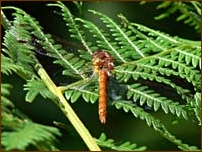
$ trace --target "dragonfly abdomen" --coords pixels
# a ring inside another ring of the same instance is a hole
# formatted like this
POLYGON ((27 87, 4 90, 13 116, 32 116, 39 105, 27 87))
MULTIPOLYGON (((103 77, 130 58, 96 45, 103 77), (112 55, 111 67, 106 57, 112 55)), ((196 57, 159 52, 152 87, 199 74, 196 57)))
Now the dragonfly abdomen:
POLYGON ((102 123, 106 123, 107 108, 106 104, 107 106, 107 94, 106 90, 107 86, 107 76, 108 78, 107 71, 105 70, 100 70, 99 73, 99 118, 101 122, 102 123))

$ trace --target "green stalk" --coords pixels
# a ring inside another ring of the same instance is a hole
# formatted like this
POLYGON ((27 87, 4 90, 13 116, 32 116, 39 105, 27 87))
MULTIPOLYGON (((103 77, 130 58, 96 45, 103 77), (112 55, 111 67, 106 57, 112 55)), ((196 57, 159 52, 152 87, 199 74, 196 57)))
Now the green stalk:
POLYGON ((65 115, 69 120, 77 131, 83 140, 86 144, 88 148, 92 151, 101 151, 101 150, 98 146, 95 140, 91 135, 89 132, 80 120, 76 114, 68 103, 64 97, 62 93, 62 90, 53 83, 53 82, 44 69, 41 64, 37 64, 35 67, 35 68, 37 71, 37 72, 47 87, 54 95, 58 97, 59 101, 58 107, 62 110, 65 115))

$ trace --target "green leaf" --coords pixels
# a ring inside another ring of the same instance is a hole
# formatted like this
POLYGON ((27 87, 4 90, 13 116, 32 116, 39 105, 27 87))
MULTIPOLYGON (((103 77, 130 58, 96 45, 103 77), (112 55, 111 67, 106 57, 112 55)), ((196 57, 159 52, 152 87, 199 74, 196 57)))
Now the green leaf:
POLYGON ((66 90, 65 92, 65 96, 68 101, 71 97, 74 91, 75 90, 66 90))
POLYGON ((103 133, 102 133, 99 138, 98 140, 97 138, 97 143, 102 146, 105 147, 112 148, 110 149, 123 151, 130 150, 128 151, 132 150, 136 150, 139 149, 146 150, 146 147, 144 146, 138 148, 137 145, 138 144, 133 144, 129 142, 128 141, 121 144, 120 145, 116 144, 114 140, 112 139, 107 139, 106 135, 103 133))
POLYGON ((34 100, 38 94, 40 92, 34 91, 29 91, 26 95, 25 100, 29 102, 35 101, 34 100))
POLYGON ((87 102, 90 101, 90 97, 91 95, 87 93, 84 92, 82 95, 83 99, 87 102))
POLYGON ((26 146, 27 147, 32 144, 33 145, 37 145, 37 144, 46 142, 47 145, 48 143, 50 148, 52 143, 53 145, 53 141, 56 141, 56 139, 54 135, 61 136, 59 130, 53 127, 46 126, 33 123, 29 121, 23 121, 21 125, 23 128, 20 130, 13 131, 9 132, 4 131, 2 134, 2 144, 5 148, 6 146, 6 150, 26 150, 26 146), (50 142, 47 142, 48 141, 50 142))
POLYGON ((154 111, 157 111, 159 109, 160 105, 160 103, 158 102, 154 102, 154 111))
POLYGON ((40 80, 30 79, 32 80, 28 80, 27 84, 24 85, 24 90, 28 90, 28 91, 25 98, 27 100, 25 101, 32 102, 33 102, 35 98, 38 94, 42 95, 42 97, 52 99, 56 98, 55 97, 47 88, 43 82, 44 81, 40 80))
POLYGON ((75 91, 74 91, 71 97, 71 101, 72 103, 76 102, 81 95, 81 92, 77 91, 79 92, 75 91))
POLYGON ((7 75, 13 74, 11 73, 13 72, 17 72, 17 70, 23 70, 23 68, 15 63, 12 59, 9 58, 4 56, 4 55, 1 54, 1 72, 7 75))
POLYGON ((105 134, 106 133, 101 133, 100 137, 99 138, 100 141, 105 141, 107 138, 105 134))

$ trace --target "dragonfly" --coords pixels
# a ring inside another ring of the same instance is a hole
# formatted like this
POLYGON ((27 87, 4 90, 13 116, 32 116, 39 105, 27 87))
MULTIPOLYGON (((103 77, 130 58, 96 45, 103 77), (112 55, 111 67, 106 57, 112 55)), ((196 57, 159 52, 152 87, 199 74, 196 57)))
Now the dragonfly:
POLYGON ((107 79, 111 74, 111 72, 114 68, 114 63, 113 65, 114 60, 110 54, 103 50, 98 50, 94 52, 92 56, 92 60, 94 73, 99 75, 99 106, 98 110, 100 122, 105 124, 106 123, 107 107, 106 109, 107 96, 106 89, 107 83, 107 79))
MULTIPOLYGON (((92 77, 95 75, 99 76, 98 77, 99 98, 98 105, 98 109, 99 119, 102 124, 104 124, 106 123, 107 113, 107 99, 108 97, 107 92, 107 88, 109 88, 108 82, 114 68, 114 60, 110 53, 109 54, 106 50, 98 49, 99 50, 95 50, 93 54, 91 55, 92 65, 92 71, 93 73, 91 77, 92 77)), ((41 62, 46 62, 48 61, 44 59, 44 56, 46 56, 47 51, 42 48, 37 42, 37 38, 35 37, 33 37, 33 39, 32 43, 35 47, 37 49, 36 52, 38 54, 38 58, 39 58, 41 62)), ((64 44, 66 47, 67 43, 69 47, 68 49, 74 50, 76 47, 76 49, 81 48, 83 49, 81 45, 75 46, 77 45, 73 42, 74 43, 64 41, 57 37, 55 38, 57 38, 56 41, 57 41, 64 44)), ((60 69, 61 73, 62 72, 62 68, 61 70, 60 67, 56 65, 58 67, 52 67, 54 66, 49 63, 53 61, 51 60, 48 64, 50 64, 51 65, 44 68, 50 71, 54 69, 60 69), (48 67, 50 68, 47 69, 47 67, 48 67)), ((110 86, 113 86, 112 81, 115 82, 114 80, 110 78, 110 86)), ((111 89, 109 90, 113 91, 116 89, 111 89)), ((111 96, 115 95, 117 93, 112 93, 113 95, 111 96)), ((47 63, 42 63, 42 65, 46 64, 47 65, 47 63)), ((76 86, 79 87, 81 86, 76 86)))

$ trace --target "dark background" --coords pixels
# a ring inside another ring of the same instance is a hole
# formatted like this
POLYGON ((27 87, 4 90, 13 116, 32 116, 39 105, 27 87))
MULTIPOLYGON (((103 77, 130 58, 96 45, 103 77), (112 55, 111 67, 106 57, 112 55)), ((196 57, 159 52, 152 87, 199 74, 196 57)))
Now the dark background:
MULTIPOLYGON (((137 144, 139 146, 147 146, 147 150, 177 150, 176 145, 174 145, 163 138, 155 131, 147 126, 145 121, 141 121, 140 119, 135 119, 131 113, 126 113, 121 110, 117 110, 111 106, 108 107, 108 118, 106 126, 99 123, 97 111, 97 103, 93 104, 78 101, 71 105, 82 121, 94 137, 98 138, 101 132, 105 132, 108 138, 111 138, 118 142, 130 141, 137 144)), ((117 16, 117 14, 121 13, 128 18, 129 21, 141 24, 153 29, 168 33, 172 36, 178 36, 187 39, 196 40, 200 40, 200 34, 197 34, 193 28, 180 22, 174 21, 179 14, 175 14, 168 18, 155 22, 154 17, 160 14, 163 10, 155 10, 156 6, 161 2, 150 2, 144 5, 140 5, 139 2, 83 2, 83 14, 79 14, 76 10, 75 5, 70 2, 64 2, 75 15, 80 15, 95 22, 99 22, 97 18, 96 18, 86 11, 87 9, 91 9, 99 11, 114 19, 117 23, 121 21, 117 16)), ((78 134, 73 129, 68 121, 59 109, 54 103, 39 97, 32 103, 25 103, 24 98, 26 93, 23 89, 23 85, 25 82, 15 75, 9 77, 2 75, 2 83, 8 82, 14 85, 12 91, 12 101, 14 101, 17 108, 18 108, 26 114, 35 122, 36 122, 48 125, 53 125, 53 121, 58 121, 68 125, 68 130, 61 130, 64 136, 60 138, 61 142, 58 147, 62 150, 82 150, 80 149, 88 150, 78 134)), ((2 6, 7 6, 9 5, 19 7, 37 19, 46 32, 53 34, 67 40, 71 40, 64 22, 61 17, 53 12, 53 10, 58 10, 54 7, 48 7, 45 5, 49 2, 2 2, 2 6)), ((180 125, 172 125, 173 116, 167 115, 161 112, 155 113, 150 112, 164 122, 168 130, 179 138, 181 138, 184 143, 191 143, 200 147, 200 127, 189 121, 179 120, 180 125)), ((10 11, 4 10, 5 14, 10 18, 10 11)))

